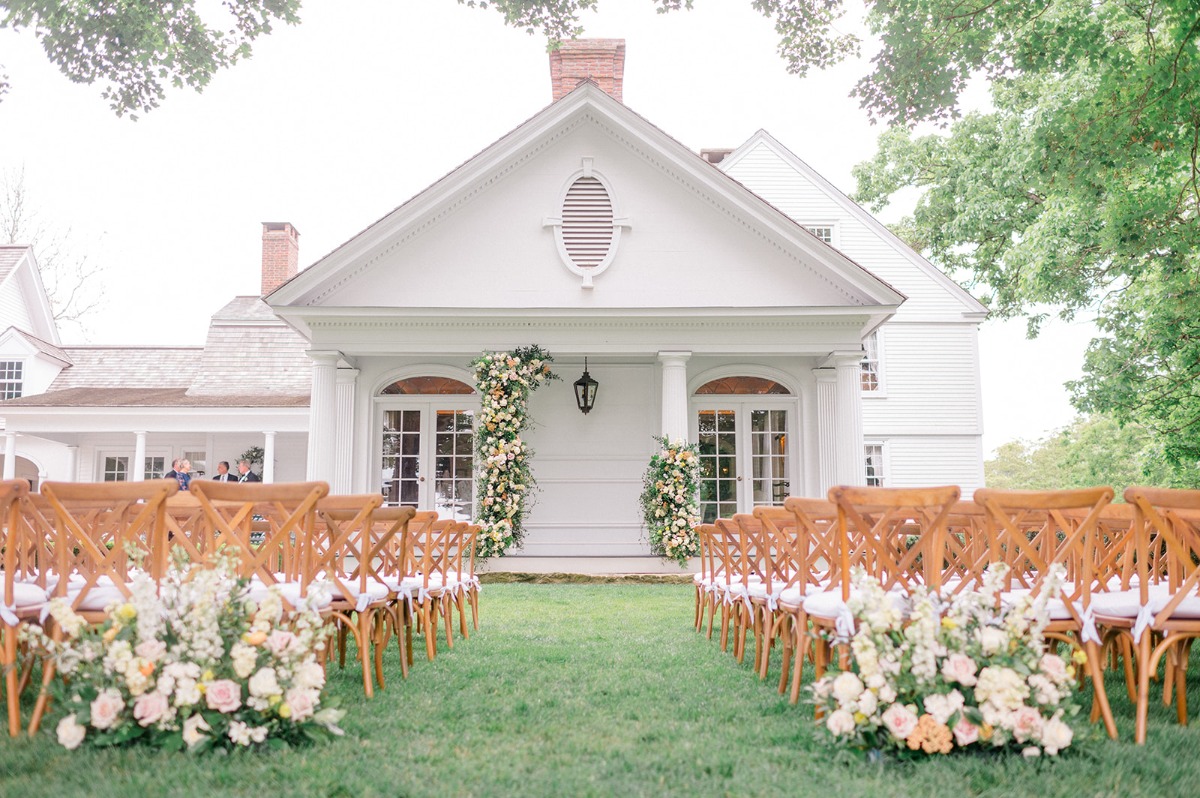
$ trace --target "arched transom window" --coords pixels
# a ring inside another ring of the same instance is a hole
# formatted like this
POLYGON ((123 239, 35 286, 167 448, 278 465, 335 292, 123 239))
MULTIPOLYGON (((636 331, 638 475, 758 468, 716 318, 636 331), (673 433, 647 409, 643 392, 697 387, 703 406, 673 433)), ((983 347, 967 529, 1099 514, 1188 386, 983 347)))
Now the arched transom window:
POLYGON ((380 394, 385 395, 469 395, 475 392, 471 386, 459 380, 447 377, 421 376, 398 380, 383 388, 380 394))
POLYGON ((747 376, 731 376, 709 381, 696 390, 696 395, 789 395, 790 391, 782 385, 772 380, 764 378, 747 376))

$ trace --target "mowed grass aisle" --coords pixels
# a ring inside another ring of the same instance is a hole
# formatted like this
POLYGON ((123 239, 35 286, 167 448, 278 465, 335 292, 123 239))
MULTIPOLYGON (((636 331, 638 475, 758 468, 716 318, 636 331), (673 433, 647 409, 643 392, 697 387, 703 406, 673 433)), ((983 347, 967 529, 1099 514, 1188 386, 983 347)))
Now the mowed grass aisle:
MULTIPOLYGON (((691 585, 602 584, 576 585, 486 584, 480 630, 429 664, 421 650, 407 683, 399 679, 395 650, 389 654, 389 686, 369 702, 362 698, 357 669, 330 670, 330 690, 347 710, 345 739, 301 751, 254 755, 192 757, 139 750, 66 752, 48 734, 37 740, 0 741, 0 796, 431 796, 802 796, 1200 796, 1200 729, 1179 729, 1158 701, 1152 706, 1150 743, 1143 749, 1092 735, 1062 760, 1038 762, 1011 756, 973 756, 908 764, 869 765, 830 752, 813 729, 809 707, 790 707, 773 689, 691 629, 691 585)), ((1132 732, 1132 712, 1115 680, 1109 688, 1125 740, 1132 732)), ((1200 709, 1199 677, 1193 667, 1192 706, 1200 709)))

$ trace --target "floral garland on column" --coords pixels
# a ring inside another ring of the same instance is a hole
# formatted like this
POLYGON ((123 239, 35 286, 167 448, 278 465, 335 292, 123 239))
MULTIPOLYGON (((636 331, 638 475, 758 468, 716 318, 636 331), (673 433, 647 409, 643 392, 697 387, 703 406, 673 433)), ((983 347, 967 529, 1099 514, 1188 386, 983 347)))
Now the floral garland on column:
POLYGON ((643 480, 644 488, 640 498, 644 522, 649 531, 650 546, 653 553, 684 566, 690 558, 699 555, 699 542, 695 527, 700 523, 698 496, 699 476, 698 446, 682 440, 671 441, 664 437, 656 438, 662 449, 652 456, 643 480))
POLYGON ((559 378, 551 370, 552 357, 538 346, 531 345, 506 352, 485 353, 471 363, 481 400, 481 410, 476 432, 477 467, 476 494, 476 522, 482 527, 477 552, 481 558, 503 555, 509 547, 521 543, 523 535, 523 519, 531 495, 536 486, 528 462, 532 452, 522 441, 520 433, 528 427, 527 403, 530 393, 547 381, 559 378))

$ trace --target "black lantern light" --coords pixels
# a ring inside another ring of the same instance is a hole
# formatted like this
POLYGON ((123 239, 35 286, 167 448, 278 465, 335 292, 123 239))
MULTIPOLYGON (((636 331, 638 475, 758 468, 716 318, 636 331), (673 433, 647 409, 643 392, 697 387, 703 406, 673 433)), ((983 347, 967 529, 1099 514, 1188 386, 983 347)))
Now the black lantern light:
POLYGON ((574 382, 574 389, 578 407, 585 414, 589 413, 594 406, 598 385, 597 381, 591 378, 587 369, 587 360, 585 356, 585 367, 582 377, 574 382))

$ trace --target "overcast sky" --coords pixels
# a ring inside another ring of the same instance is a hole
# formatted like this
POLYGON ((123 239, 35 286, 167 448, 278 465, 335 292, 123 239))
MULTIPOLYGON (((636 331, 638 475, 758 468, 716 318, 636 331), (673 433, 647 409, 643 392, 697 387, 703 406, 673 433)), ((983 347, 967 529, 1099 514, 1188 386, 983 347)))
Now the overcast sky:
MULTIPOLYGON (((217 75, 203 93, 171 91, 161 107, 137 121, 116 118, 93 87, 73 85, 48 63, 33 35, 0 29, 0 57, 14 86, 0 105, 0 171, 24 170, 29 198, 44 222, 70 229, 73 249, 103 274, 105 302, 82 329, 64 328, 65 343, 202 344, 210 316, 234 295, 258 293, 262 221, 291 221, 301 233, 301 267, 310 264, 542 109, 551 99, 544 39, 504 27, 498 13, 467 8, 451 0, 305 0, 301 26, 281 29, 257 44, 253 58, 217 75)), ((658 15, 651 0, 603 0, 601 14, 585 17, 586 36, 626 39, 625 103, 691 149, 737 146, 763 127, 848 194, 854 190, 851 167, 873 155, 878 131, 847 93, 869 65, 860 60, 802 80, 786 73, 772 24, 752 10, 749 0, 698 0, 693 11, 658 15)), ((1041 341, 1025 342, 1022 324, 986 323, 982 337, 985 451, 1015 437, 1038 438, 1074 417, 1061 382, 1077 376, 1090 327, 1056 324, 1041 341)))

